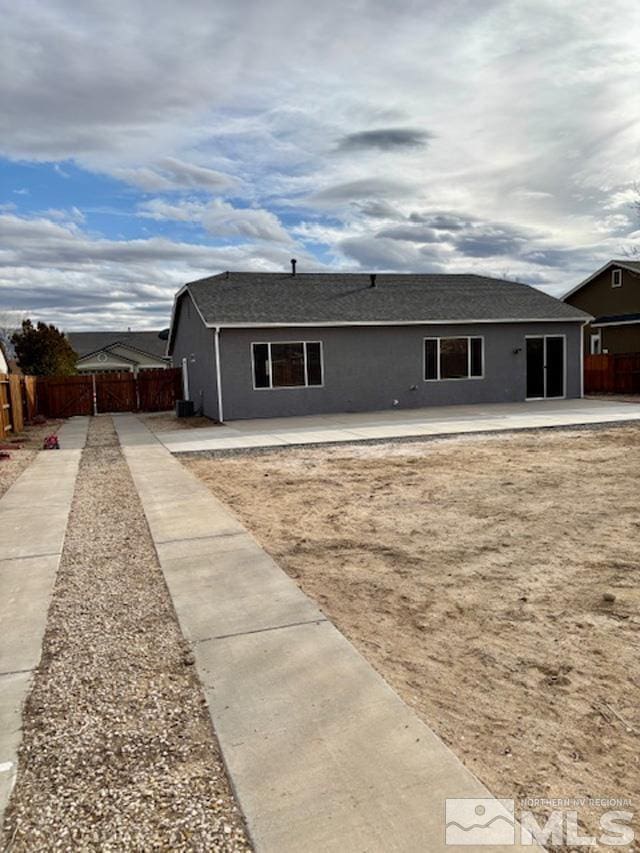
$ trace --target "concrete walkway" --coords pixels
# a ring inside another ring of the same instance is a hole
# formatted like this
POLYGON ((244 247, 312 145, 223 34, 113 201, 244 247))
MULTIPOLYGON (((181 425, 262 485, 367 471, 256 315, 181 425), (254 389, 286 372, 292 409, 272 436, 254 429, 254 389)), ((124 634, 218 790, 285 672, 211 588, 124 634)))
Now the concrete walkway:
POLYGON ((60 451, 41 451, 0 500, 0 623, 2 627, 2 642, 0 648, 0 825, 16 777, 17 753, 21 738, 22 707, 29 690, 33 671, 38 666, 48 610, 64 539, 81 452, 86 440, 89 418, 73 418, 59 429, 60 451))
MULTIPOLYGON (((445 797, 486 797, 491 795, 427 726, 423 724, 314 604, 262 549, 240 523, 214 496, 163 447, 134 415, 113 416, 145 512, 182 631, 193 646, 197 669, 230 776, 257 853, 392 853, 437 853, 445 849, 445 797)), ((493 850, 514 851, 519 846, 497 847, 493 850)), ((487 847, 466 846, 481 852, 487 847)))
POLYGON ((158 433, 159 440, 173 453, 210 450, 219 451, 247 448, 268 447, 445 435, 625 422, 640 419, 640 405, 589 399, 503 404, 435 407, 407 410, 236 421, 220 426, 180 430, 158 433))

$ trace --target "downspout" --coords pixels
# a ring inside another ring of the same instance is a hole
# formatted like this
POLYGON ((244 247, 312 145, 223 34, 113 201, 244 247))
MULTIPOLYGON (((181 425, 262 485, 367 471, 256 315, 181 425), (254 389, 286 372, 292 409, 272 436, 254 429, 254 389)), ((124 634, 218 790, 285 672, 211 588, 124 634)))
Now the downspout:
POLYGON ((190 390, 188 370, 188 360, 185 356, 182 359, 182 370, 183 390, 184 400, 190 400, 190 390))
POLYGON ((216 365, 217 394, 218 412, 218 418, 221 423, 224 421, 222 387, 220 352, 220 327, 216 326, 214 330, 214 346, 216 365))

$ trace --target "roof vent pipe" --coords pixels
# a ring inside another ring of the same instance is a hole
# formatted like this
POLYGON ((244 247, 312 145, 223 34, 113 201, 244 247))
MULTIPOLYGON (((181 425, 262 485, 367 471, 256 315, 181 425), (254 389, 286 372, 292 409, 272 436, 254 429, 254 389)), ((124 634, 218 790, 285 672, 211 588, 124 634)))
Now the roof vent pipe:
POLYGON ((370 274, 370 288, 374 288, 376 285, 376 274, 370 274))
POLYGON ((296 268, 297 260, 295 259, 291 259, 292 277, 295 277, 296 273, 296 268))

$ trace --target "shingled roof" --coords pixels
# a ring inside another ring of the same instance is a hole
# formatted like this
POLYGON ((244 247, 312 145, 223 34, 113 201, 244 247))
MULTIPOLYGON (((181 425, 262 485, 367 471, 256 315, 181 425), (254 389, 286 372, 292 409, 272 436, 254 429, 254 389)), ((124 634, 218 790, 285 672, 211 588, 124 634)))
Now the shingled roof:
POLYGON ((67 337, 72 347, 80 357, 101 350, 108 346, 118 343, 131 347, 146 354, 161 357, 165 357, 166 341, 159 338, 160 330, 155 331, 140 331, 136 332, 124 331, 102 331, 68 332, 67 337))
POLYGON ((205 323, 209 325, 238 326, 315 324, 326 325, 344 324, 494 321, 555 320, 583 321, 589 318, 584 312, 525 284, 477 275, 421 274, 377 274, 372 288, 370 274, 299 273, 295 275, 276 273, 229 272, 188 283, 185 288, 191 295, 205 323))

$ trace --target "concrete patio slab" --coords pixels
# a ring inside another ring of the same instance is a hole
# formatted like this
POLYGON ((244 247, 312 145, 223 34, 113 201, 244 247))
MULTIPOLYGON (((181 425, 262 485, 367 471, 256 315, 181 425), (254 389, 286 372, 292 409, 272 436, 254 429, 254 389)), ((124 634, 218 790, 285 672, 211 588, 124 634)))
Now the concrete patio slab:
POLYGON ((438 851, 445 850, 443 817, 445 797, 486 797, 490 795, 423 722, 419 720, 331 623, 322 622, 235 637, 198 645, 194 651, 203 683, 216 685, 205 692, 228 767, 258 849, 274 851, 438 851))
POLYGON ((0 646, 0 674, 12 671, 32 670, 38 665, 46 621, 43 617, 48 609, 59 560, 59 554, 39 556, 0 561, 0 622, 3 632, 3 640, 0 646))
MULTIPOLYGON (((303 445, 418 437, 422 435, 431 436, 556 427, 565 427, 640 421, 640 405, 591 399, 569 400, 483 405, 433 407, 410 410, 395 410, 379 412, 236 421, 221 426, 159 433, 157 439, 172 453, 233 450, 294 445, 303 445)), ((144 437, 138 434, 137 441, 144 444, 144 437)))
MULTIPOLYGON (((445 852, 444 802, 446 797, 488 797, 488 791, 397 695, 244 529, 238 530, 239 521, 208 491, 204 500, 203 485, 154 438, 141 435, 142 424, 133 416, 113 416, 126 458, 140 495, 183 634, 192 641, 196 665, 226 764, 257 853, 360 853, 364 851, 445 852), (171 490, 180 495, 180 508, 154 498, 156 486, 164 495, 171 490)), ((512 852, 519 845, 492 848, 512 852)), ((466 847, 479 853, 486 847, 466 847)))
POLYGON ((162 560, 163 570, 179 620, 183 625, 186 638, 196 642, 212 638, 212 627, 217 637, 268 629, 274 627, 321 620, 326 618, 317 607, 257 544, 245 540, 240 547, 211 554, 162 560), (210 617, 215 609, 215 623, 210 617))
POLYGON ((61 449, 66 450, 81 450, 85 447, 89 422, 89 418, 82 416, 69 418, 62 426, 58 432, 58 436, 61 449))
POLYGON ((17 769, 17 755, 21 734, 22 706, 30 688, 31 675, 39 662, 47 615, 63 545, 69 511, 71 506, 81 451, 86 439, 89 418, 75 418, 64 424, 58 432, 61 450, 41 451, 0 500, 0 623, 3 629, 3 641, 0 650, 0 824, 14 783, 17 769))
POLYGON ((30 688, 31 680, 31 671, 0 674, 0 827, 3 815, 14 785, 17 771, 17 755, 21 739, 22 713, 22 706, 30 688))

